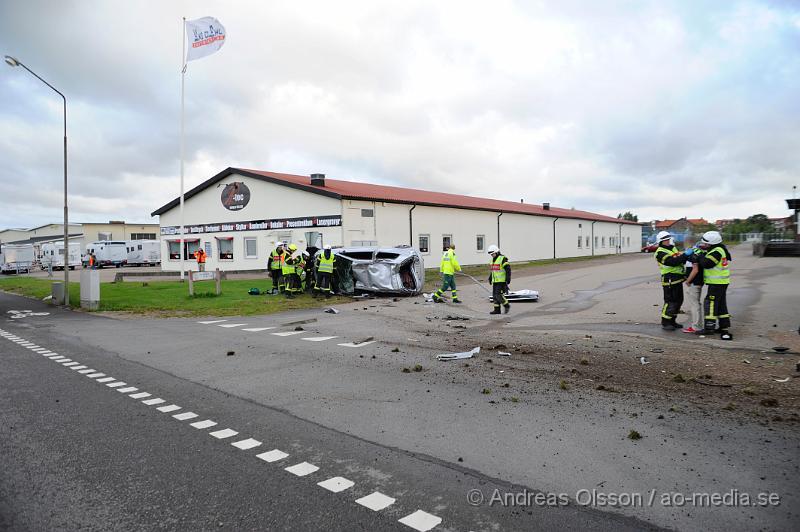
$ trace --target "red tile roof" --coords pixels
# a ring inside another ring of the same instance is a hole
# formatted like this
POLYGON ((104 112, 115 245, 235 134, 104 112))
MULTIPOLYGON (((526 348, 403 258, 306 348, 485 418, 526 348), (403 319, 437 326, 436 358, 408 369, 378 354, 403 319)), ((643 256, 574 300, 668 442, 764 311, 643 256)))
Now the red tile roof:
MULTIPOLYGON (((348 199, 449 207, 498 212, 528 214, 629 224, 638 225, 637 223, 585 211, 552 207, 546 210, 540 205, 522 203, 406 188, 338 180, 325 178, 325 186, 314 186, 310 184, 310 177, 290 174, 237 168, 229 168, 186 193, 184 198, 188 198, 233 173, 286 185, 306 191, 343 199, 348 199)), ((179 204, 179 197, 151 214, 161 214, 179 204)))

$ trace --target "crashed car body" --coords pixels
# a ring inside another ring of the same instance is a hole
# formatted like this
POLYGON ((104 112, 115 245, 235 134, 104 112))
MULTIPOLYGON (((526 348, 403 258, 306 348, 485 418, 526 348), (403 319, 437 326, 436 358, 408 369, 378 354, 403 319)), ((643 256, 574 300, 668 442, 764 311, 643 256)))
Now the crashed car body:
POLYGON ((333 252, 337 257, 334 277, 335 291, 339 293, 352 293, 359 291, 383 294, 410 295, 421 294, 425 279, 423 259, 418 250, 408 246, 386 248, 368 247, 353 247, 333 248, 333 252))

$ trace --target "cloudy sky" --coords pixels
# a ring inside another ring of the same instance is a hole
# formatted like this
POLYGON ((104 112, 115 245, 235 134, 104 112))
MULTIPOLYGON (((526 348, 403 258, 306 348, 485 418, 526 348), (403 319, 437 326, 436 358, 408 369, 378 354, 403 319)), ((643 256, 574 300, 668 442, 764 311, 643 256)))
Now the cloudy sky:
MULTIPOLYGON (((475 1, 468 0, 209 1, 78 1, 5 0, 0 3, 0 55, 13 55, 68 95, 71 219, 75 221, 155 221, 149 213, 179 194, 181 18, 217 17, 226 27, 228 37, 221 52, 189 64, 186 81, 186 190, 230 165, 300 174, 325 173, 330 177, 572 207, 612 215, 629 209, 644 219, 688 216, 713 219, 761 214, 788 216, 784 200, 800 180, 800 2, 787 0, 475 1)), ((0 65, 0 228, 38 225, 62 219, 62 110, 60 98, 25 71, 0 65)))

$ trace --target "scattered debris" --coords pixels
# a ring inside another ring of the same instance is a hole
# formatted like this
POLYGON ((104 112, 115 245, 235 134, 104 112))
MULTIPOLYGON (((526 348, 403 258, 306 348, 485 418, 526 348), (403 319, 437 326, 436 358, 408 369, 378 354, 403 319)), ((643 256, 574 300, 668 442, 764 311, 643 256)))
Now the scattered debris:
POLYGON ((42 301, 48 301, 53 299, 52 295, 49 295, 42 298, 42 301))
POLYGON ((395 353, 400 352, 399 348, 395 347, 396 348, 393 348, 391 352, 395 353))
POLYGON ((420 372, 423 370, 423 366, 419 364, 416 364, 413 369, 414 372, 420 372))
POLYGON ((569 386, 567 382, 565 380, 561 380, 559 383, 559 388, 562 390, 569 390, 569 386))
POLYGON ((780 383, 784 383, 789 381, 790 379, 790 377, 786 377, 781 379, 779 378, 773 378, 774 381, 780 383))
POLYGON ((513 403, 517 403, 519 402, 519 398, 515 396, 512 396, 510 399, 511 402, 513 403))
POLYGON ((368 337, 363 339, 352 342, 352 344, 357 346, 358 345, 365 343, 370 342, 374 340, 374 337, 368 337))
POLYGON ((729 388, 733 386, 731 384, 713 383, 702 380, 701 379, 696 377, 696 378, 691 379, 692 381, 702 385, 718 387, 724 387, 729 388))
POLYGON ((508 383, 504 383, 503 386, 505 388, 509 388, 510 386, 510 384, 508 383))
POLYGON ((641 435, 638 431, 631 429, 627 437, 631 440, 639 440, 643 437, 641 435))
POLYGON ((449 321, 459 321, 457 320, 467 321, 471 319, 469 317, 457 316, 448 315, 442 319, 449 321))
POLYGON ((409 373, 412 371, 408 368, 406 367, 402 369, 402 372, 405 373, 409 373))
POLYGON ((579 363, 581 364, 579 365, 589 365, 589 360, 586 358, 582 358, 579 363))
POLYGON ((681 411, 675 404, 668 409, 669 413, 670 412, 680 413, 681 411))
POLYGON ((327 308, 323 311, 326 313, 334 314, 338 314, 340 311, 332 307, 328 308, 327 308))
POLYGON ((781 346, 777 346, 772 348, 775 351, 781 353, 788 351, 789 351, 789 347, 781 346))
POLYGON ((614 315, 617 313, 615 312, 605 312, 605 314, 610 315, 614 315))
POLYGON ((651 363, 647 360, 647 359, 648 358, 644 357, 645 356, 639 358, 641 365, 646 365, 651 363))
POLYGON ((298 326, 293 330, 298 331, 303 331, 305 330, 302 326, 298 326))
POLYGON ((497 350, 503 349, 507 349, 507 346, 504 344, 497 344, 499 345, 495 345, 492 349, 497 350))
POLYGON ((446 354, 442 354, 436 355, 436 359, 442 361, 462 359, 466 359, 471 358, 476 355, 480 353, 480 347, 476 347, 470 351, 466 352, 446 354))
POLYGON ((749 360, 745 359, 743 359, 743 362, 746 364, 751 364, 751 362, 749 360))
POLYGON ((487 388, 483 388, 485 389, 482 389, 481 393, 486 395, 491 394, 491 389, 487 388))
POLYGON ((673 382, 680 383, 685 383, 686 381, 682 374, 676 374, 672 379, 673 382))
POLYGON ((498 351, 497 355, 500 356, 510 357, 511 355, 512 354, 508 352, 498 351))
POLYGON ((728 411, 732 411, 736 409, 736 404, 732 402, 729 402, 726 406, 721 409, 728 411))
POLYGON ((742 389, 742 393, 746 395, 751 395, 749 396, 757 395, 758 392, 756 388, 751 386, 749 386, 742 389))
POLYGON ((586 334, 584 337, 584 339, 592 339, 592 335, 586 334))
POLYGON ((650 351, 650 352, 655 353, 663 353, 664 351, 663 349, 659 348, 652 348, 650 351))
POLYGON ((226 356, 233 356, 235 355, 235 351, 230 350, 232 351, 227 351, 226 356))

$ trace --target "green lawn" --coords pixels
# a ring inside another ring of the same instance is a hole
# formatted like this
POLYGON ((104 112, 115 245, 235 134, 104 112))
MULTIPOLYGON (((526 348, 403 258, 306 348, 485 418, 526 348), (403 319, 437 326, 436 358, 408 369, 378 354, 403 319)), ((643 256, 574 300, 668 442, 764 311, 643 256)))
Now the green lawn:
MULTIPOLYGON (((137 313, 156 313, 163 316, 249 315, 274 313, 287 310, 326 306, 349 301, 342 297, 334 297, 328 300, 317 300, 308 295, 303 295, 287 301, 283 296, 252 296, 247 293, 250 288, 255 287, 262 291, 271 290, 271 282, 267 280, 222 280, 222 295, 214 295, 214 281, 195 282, 195 297, 188 296, 188 283, 172 281, 101 283, 100 311, 121 311, 137 313)), ((0 278, 0 290, 40 299, 50 294, 52 281, 25 277, 0 278)), ((78 283, 70 283, 70 305, 80 307, 80 288, 78 283)))

